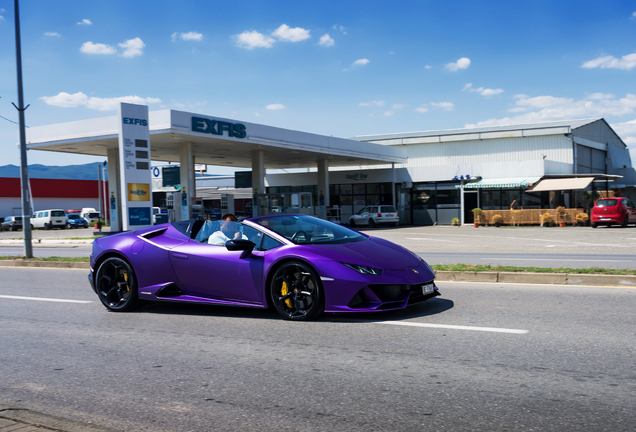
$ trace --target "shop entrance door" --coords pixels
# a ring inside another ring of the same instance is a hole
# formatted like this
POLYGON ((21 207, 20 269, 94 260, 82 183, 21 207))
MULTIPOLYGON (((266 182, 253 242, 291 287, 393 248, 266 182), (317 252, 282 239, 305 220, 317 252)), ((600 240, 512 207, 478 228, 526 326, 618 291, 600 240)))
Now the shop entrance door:
POLYGON ((470 224, 474 222, 474 216, 471 209, 477 208, 479 205, 478 195, 478 191, 469 191, 471 192, 464 191, 464 208, 463 206, 464 222, 466 224, 470 224))

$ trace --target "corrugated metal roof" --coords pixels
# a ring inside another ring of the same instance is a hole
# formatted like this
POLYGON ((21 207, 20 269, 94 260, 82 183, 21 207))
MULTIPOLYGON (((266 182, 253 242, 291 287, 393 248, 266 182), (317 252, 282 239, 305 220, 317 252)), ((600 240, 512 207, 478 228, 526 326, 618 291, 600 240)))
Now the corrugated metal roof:
POLYGON ((412 132, 372 135, 367 135, 352 137, 349 139, 360 141, 373 141, 393 139, 427 137, 451 135, 473 134, 491 132, 500 132, 520 130, 539 129, 565 127, 573 129, 601 120, 601 118, 593 118, 589 119, 581 119, 536 123, 518 124, 472 128, 468 128, 441 130, 412 132))
POLYGON ((469 183, 464 185, 456 185, 457 188, 473 189, 490 188, 513 188, 526 187, 530 184, 534 184, 540 180, 542 176, 530 176, 528 177, 516 177, 498 178, 482 179, 476 182, 469 183))

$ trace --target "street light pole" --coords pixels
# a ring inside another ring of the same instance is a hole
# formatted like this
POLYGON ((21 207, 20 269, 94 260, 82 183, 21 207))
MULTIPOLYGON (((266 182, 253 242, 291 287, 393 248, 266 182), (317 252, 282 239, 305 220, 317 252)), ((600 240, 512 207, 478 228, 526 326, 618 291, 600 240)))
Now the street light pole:
POLYGON ((20 34, 19 13, 19 7, 18 0, 14 0, 15 14, 16 51, 17 69, 18 106, 13 105, 18 110, 19 114, 20 148, 21 164, 21 190, 22 218, 24 245, 24 254, 25 258, 33 258, 32 246, 31 241, 32 237, 30 220, 31 210, 29 199, 29 192, 28 171, 26 142, 25 131, 25 121, 24 112, 29 106, 24 107, 22 77, 21 52, 20 34))

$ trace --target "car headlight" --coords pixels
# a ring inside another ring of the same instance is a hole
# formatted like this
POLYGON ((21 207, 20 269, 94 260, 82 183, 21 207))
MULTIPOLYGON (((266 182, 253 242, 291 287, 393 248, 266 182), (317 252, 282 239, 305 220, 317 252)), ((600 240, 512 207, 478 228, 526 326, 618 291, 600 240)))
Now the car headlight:
POLYGON ((357 265, 356 264, 342 263, 344 265, 362 274, 376 275, 380 275, 382 274, 382 270, 380 269, 367 266, 357 265))

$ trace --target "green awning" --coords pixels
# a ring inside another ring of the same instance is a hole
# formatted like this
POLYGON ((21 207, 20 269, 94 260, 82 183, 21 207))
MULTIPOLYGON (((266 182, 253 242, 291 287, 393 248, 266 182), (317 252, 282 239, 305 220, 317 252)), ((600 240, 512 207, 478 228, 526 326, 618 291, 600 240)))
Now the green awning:
POLYGON ((542 178, 539 176, 532 176, 528 177, 514 177, 498 178, 482 179, 478 181, 456 186, 458 188, 472 189, 491 188, 514 188, 527 187, 539 181, 542 178))

